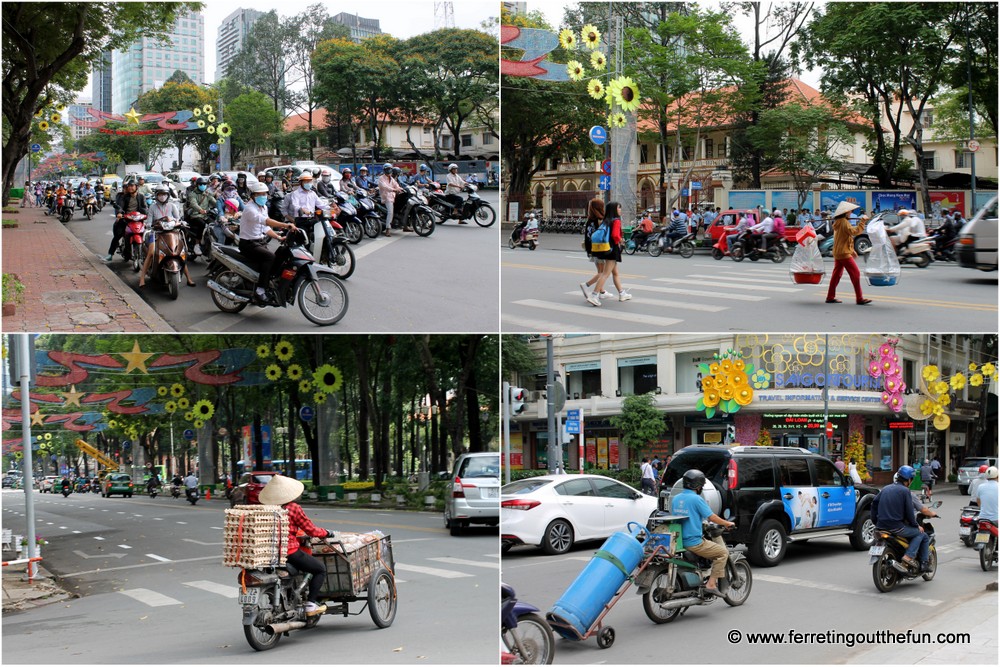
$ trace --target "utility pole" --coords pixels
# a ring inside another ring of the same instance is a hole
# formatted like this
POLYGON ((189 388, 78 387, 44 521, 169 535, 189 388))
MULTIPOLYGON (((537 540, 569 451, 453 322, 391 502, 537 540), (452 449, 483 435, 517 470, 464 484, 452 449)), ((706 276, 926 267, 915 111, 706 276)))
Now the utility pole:
POLYGON ((547 354, 546 371, 547 376, 546 385, 547 419, 548 428, 547 447, 547 466, 550 474, 555 474, 558 464, 562 460, 560 443, 557 431, 557 420, 555 406, 555 393, 553 335, 546 336, 546 350, 547 354))
POLYGON ((829 445, 828 438, 826 434, 827 425, 829 422, 829 381, 830 375, 829 368, 829 335, 825 333, 824 354, 824 372, 825 378, 823 390, 824 412, 822 446, 821 456, 829 456, 829 445))
MULTIPOLYGON (((31 366, 29 334, 11 334, 18 340, 16 353, 19 361, 18 368, 20 388, 22 426, 23 468, 23 486, 25 494, 25 511, 27 548, 26 552, 28 558, 36 557, 38 548, 35 533, 35 518, 33 498, 33 465, 32 456, 30 383, 31 366)), ((37 563, 28 562, 28 578, 32 579, 37 575, 38 569, 37 563)))
POLYGON ((503 428, 504 458, 505 484, 509 484, 511 480, 511 454, 510 431, 511 410, 510 401, 510 384, 504 381, 502 385, 503 428))
MULTIPOLYGON (((975 139, 974 118, 973 97, 972 88, 970 30, 969 31, 970 11, 969 4, 966 7, 966 20, 965 24, 966 32, 967 85, 968 89, 969 121, 969 134, 970 144, 975 139)), ((976 152, 970 149, 970 177, 971 200, 969 210, 969 217, 972 217, 976 211, 976 171, 975 160, 976 152)))

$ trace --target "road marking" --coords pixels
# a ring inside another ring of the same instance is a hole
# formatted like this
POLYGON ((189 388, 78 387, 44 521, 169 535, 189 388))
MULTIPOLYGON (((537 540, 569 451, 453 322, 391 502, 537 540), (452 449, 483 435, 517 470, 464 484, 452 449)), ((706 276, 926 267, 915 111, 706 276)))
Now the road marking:
MULTIPOLYGON (((593 276, 595 272, 593 264, 588 264, 589 268, 583 269, 564 269, 555 267, 541 266, 535 265, 507 263, 505 262, 500 265, 503 267, 529 269, 543 271, 581 275, 593 276)), ((639 274, 620 273, 620 278, 639 279, 647 278, 647 276, 639 274)))
MULTIPOLYGON (((701 296, 743 301, 761 301, 769 299, 769 297, 721 292, 706 290, 691 289, 676 287, 655 287, 639 286, 640 289, 661 291, 671 294, 677 294, 695 296, 701 296)), ((669 280, 667 279, 654 279, 657 280, 669 280)))
POLYGON ((203 542, 196 540, 188 538, 183 538, 182 542, 183 541, 192 543, 204 546, 220 546, 224 544, 224 542, 203 542))
POLYGON ((146 554, 144 555, 148 557, 162 562, 172 562, 171 559, 166 558, 159 556, 155 554, 146 554))
POLYGON ((72 530, 74 531, 70 531, 74 534, 81 534, 81 531, 76 530, 72 530))
POLYGON ((95 536, 94 539, 96 540, 103 541, 105 538, 99 536, 95 536))
POLYGON ((427 560, 448 564, 461 565, 465 565, 473 567, 480 567, 500 570, 500 565, 501 564, 448 557, 434 557, 427 560))
POLYGON ((664 327, 675 325, 685 321, 681 319, 653 316, 620 310, 614 310, 604 311, 589 305, 572 305, 534 299, 527 299, 512 302, 516 305, 541 308, 551 311, 557 311, 580 315, 610 319, 664 327))
POLYGON ((802 288, 786 287, 774 287, 763 285, 751 284, 747 284, 743 281, 739 282, 729 282, 719 281, 718 276, 706 275, 692 274, 683 278, 657 278, 657 282, 691 284, 689 278, 699 278, 711 280, 711 286, 719 288, 749 290, 768 292, 787 293, 794 293, 801 292, 802 288))
POLYGON ((175 522, 179 525, 187 525, 187 522, 181 521, 180 521, 175 522))
POLYGON ((562 331, 566 325, 563 323, 559 323, 530 318, 522 318, 513 316, 508 312, 503 312, 502 319, 505 324, 503 331, 522 331, 527 332, 550 331, 562 331))
POLYGON ((119 544, 118 547, 124 549, 132 549, 132 547, 124 544, 119 544))
MULTIPOLYGON (((159 562, 154 562, 150 563, 144 563, 108 568, 101 568, 93 570, 83 571, 61 575, 64 578, 77 577, 85 575, 132 569, 143 568, 163 565, 159 562)), ((200 557, 170 561, 173 563, 180 563, 195 562, 209 560, 219 560, 219 555, 200 557)))
POLYGON ((201 581, 183 582, 183 585, 213 593, 229 598, 237 598, 239 594, 239 589, 235 586, 220 584, 219 583, 205 580, 199 580, 201 581))
POLYGON ((180 601, 175 599, 148 589, 140 588, 120 591, 121 593, 149 606, 155 607, 184 604, 180 601))
POLYGON ((418 573, 445 578, 456 578, 471 577, 475 575, 455 571, 414 565, 410 565, 402 563, 396 563, 395 571, 405 571, 418 573))
POLYGON ((94 555, 89 555, 79 550, 74 550, 73 553, 79 557, 86 559, 103 558, 111 557, 114 558, 122 558, 127 554, 117 553, 106 553, 94 555))
POLYGON ((212 526, 209 528, 216 530, 222 530, 225 529, 221 526, 212 526))
MULTIPOLYGON (((767 582, 791 585, 828 591, 844 593, 850 595, 860 595, 880 599, 885 599, 883 593, 861 589, 856 589, 823 582, 804 580, 768 574, 754 574, 754 579, 767 582)), ((923 606, 934 607, 942 604, 943 600, 900 595, 894 593, 892 597, 894 601, 912 602, 923 606)))
MULTIPOLYGON (((713 313, 728 310, 731 306, 722 306, 706 304, 655 299, 634 297, 632 301, 636 303, 650 304, 667 308, 674 308, 688 310, 693 310, 713 313)), ((632 292, 640 291, 649 289, 640 285, 638 286, 629 286, 628 290, 632 292)), ((575 295, 579 292, 573 291, 565 292, 566 295, 575 295)), ((669 292, 669 288, 660 288, 668 290, 669 292)))

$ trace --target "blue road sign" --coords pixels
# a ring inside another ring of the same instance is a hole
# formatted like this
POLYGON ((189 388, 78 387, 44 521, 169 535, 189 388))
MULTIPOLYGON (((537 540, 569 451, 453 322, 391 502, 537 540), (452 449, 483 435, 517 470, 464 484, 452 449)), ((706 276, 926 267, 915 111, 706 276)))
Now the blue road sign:
POLYGON ((601 145, 605 143, 607 139, 607 131, 601 126, 594 126, 590 129, 589 136, 592 142, 597 145, 601 145))
POLYGON ((681 190, 681 196, 688 197, 686 196, 690 196, 690 193, 688 189, 686 188, 685 188, 681 190))
POLYGON ((569 434, 579 434, 580 430, 581 422, 578 420, 566 420, 566 432, 569 434))
POLYGON ((132 444, 130 440, 124 440, 121 444, 121 446, 123 450, 127 450, 131 449, 132 444))
POLYGON ((567 411, 567 419, 574 420, 580 420, 580 409, 572 409, 567 411))
POLYGON ((31 148, 30 146, 32 152, 36 153, 41 151, 41 145, 37 143, 31 144, 31 148))
POLYGON ((212 143, 209 147, 211 152, 218 152, 218 144, 214 143, 212 143))
POLYGON ((602 162, 601 167, 602 172, 607 175, 610 175, 612 167, 610 159, 607 159, 602 162))
POLYGON ((610 190, 610 176, 604 175, 599 178, 599 189, 603 191, 610 190))
POLYGON ((692 181, 690 184, 690 189, 693 190, 701 190, 702 188, 702 183, 700 182, 696 182, 692 181))
POLYGON ((185 429, 183 433, 183 437, 188 440, 192 440, 194 438, 195 434, 193 430, 191 429, 185 429))
POLYGON ((310 406, 306 405, 301 407, 299 413, 301 419, 307 422, 311 421, 314 417, 314 409, 310 406))

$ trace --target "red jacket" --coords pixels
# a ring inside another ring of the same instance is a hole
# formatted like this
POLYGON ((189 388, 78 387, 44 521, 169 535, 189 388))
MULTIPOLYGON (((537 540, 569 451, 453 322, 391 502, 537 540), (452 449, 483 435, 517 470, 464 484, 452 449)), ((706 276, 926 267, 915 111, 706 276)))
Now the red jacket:
POLYGON ((299 542, 296 536, 300 530, 313 537, 326 537, 329 532, 325 529, 315 526, 297 503, 292 502, 285 505, 284 507, 288 512, 289 524, 288 555, 290 555, 299 549, 299 542))

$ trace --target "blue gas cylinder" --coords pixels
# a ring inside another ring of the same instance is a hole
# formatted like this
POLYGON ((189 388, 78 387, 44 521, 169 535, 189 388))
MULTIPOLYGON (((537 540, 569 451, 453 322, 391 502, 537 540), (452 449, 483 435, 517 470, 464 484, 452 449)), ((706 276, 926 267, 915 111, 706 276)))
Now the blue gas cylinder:
POLYGON ((550 623, 556 632, 567 639, 578 640, 589 631, 607 604, 615 595, 628 576, 637 568, 643 557, 643 548, 637 538, 642 526, 631 521, 628 526, 633 532, 616 532, 610 536, 579 575, 547 614, 550 623))

